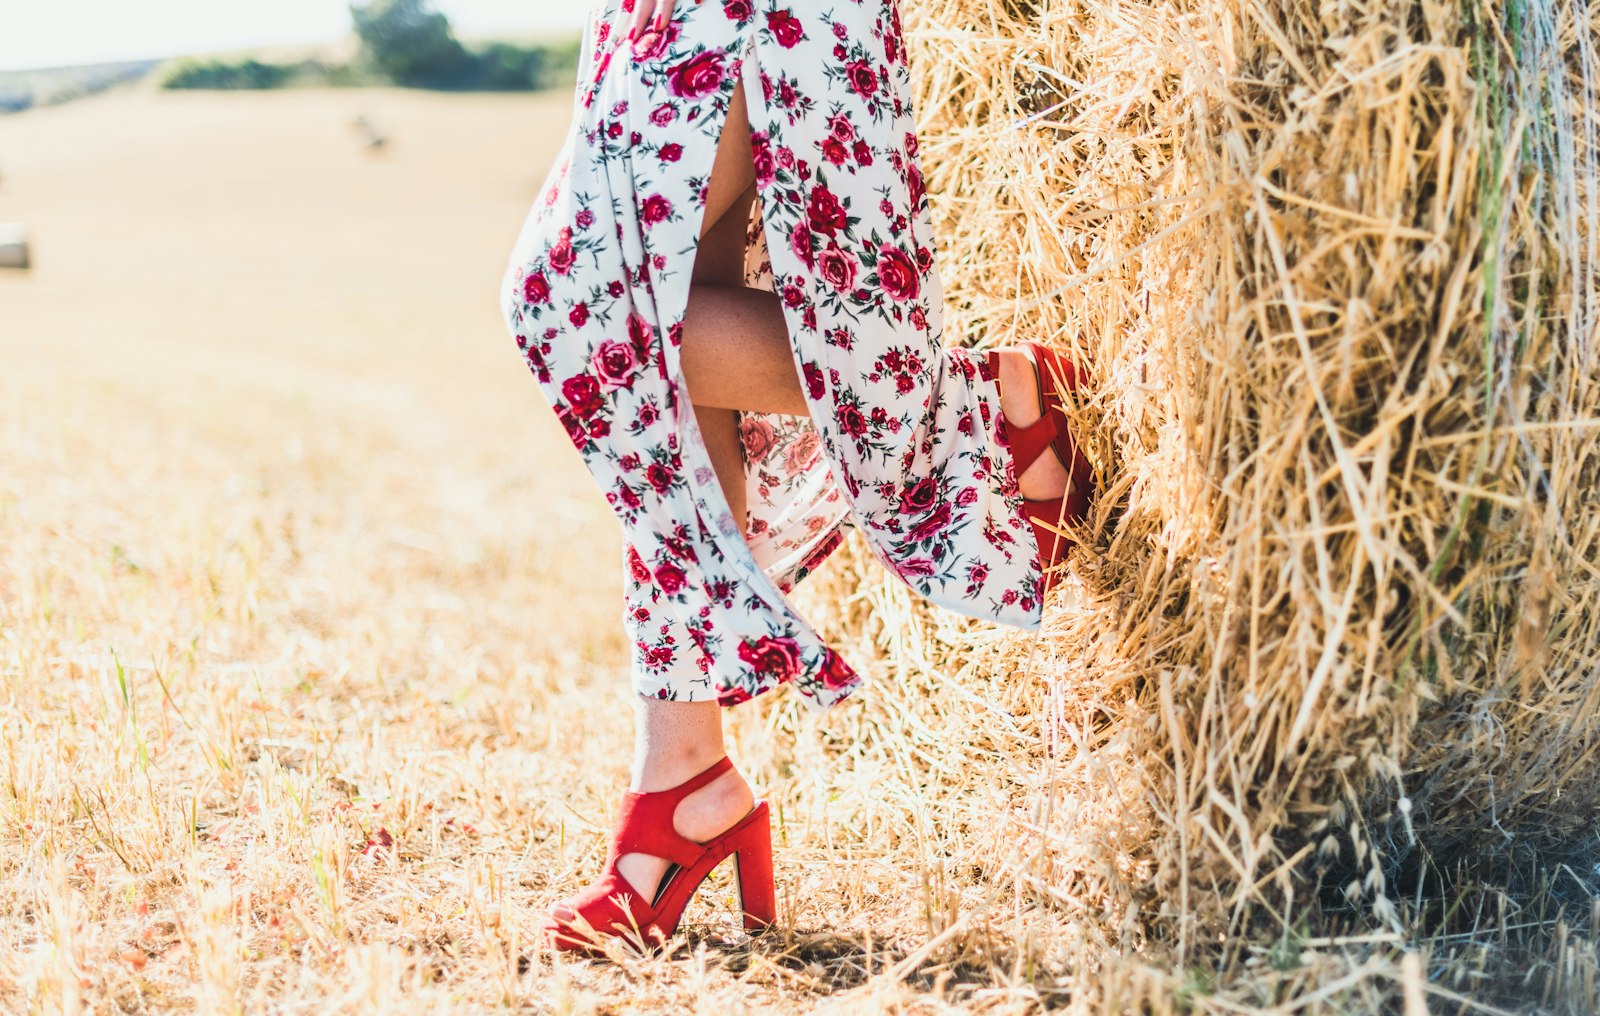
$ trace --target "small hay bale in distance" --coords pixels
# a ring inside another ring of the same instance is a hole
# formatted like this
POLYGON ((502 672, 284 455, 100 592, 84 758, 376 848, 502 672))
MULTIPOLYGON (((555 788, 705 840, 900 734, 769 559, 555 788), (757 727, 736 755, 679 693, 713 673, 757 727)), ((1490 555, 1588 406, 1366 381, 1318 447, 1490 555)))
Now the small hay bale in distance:
POLYGON ((31 268, 31 252, 26 230, 22 225, 0 223, 0 269, 15 269, 26 270, 31 268))

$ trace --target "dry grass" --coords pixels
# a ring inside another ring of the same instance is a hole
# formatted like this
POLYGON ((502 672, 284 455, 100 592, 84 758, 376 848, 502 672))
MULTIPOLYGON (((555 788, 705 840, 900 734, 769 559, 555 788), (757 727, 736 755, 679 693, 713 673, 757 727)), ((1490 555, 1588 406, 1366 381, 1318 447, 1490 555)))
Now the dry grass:
MULTIPOLYGON (((1349 1012, 1596 1009, 1594 865, 1597 526, 1583 511, 1600 479, 1594 288, 1594 76, 1574 62, 1568 117, 1523 118, 1524 67, 1441 7, 1396 34, 1383 4, 1333 12, 1347 45, 1290 4, 1029 5, 927 0, 915 12, 930 169, 961 323, 983 342, 1022 332, 1088 347, 1106 383, 1084 416, 1116 471, 1119 520, 1102 516, 1043 637, 1029 640, 925 610, 856 555, 814 581, 807 602, 875 678, 867 693, 819 718, 785 695, 732 713, 735 754, 781 814, 783 929, 751 945, 734 933, 721 886, 668 958, 553 964, 530 941, 544 905, 594 872, 626 765, 628 735, 613 526, 503 336, 493 299, 502 257, 565 124, 564 100, 358 93, 118 97, 0 121, 0 217, 34 224, 39 270, 0 282, 0 802, 0 1009, 336 1012, 509 1008, 563 1011, 1349 1012), (369 159, 345 127, 356 111, 372 112, 395 141, 387 158, 369 159)), ((1562 15, 1553 51, 1575 60, 1573 7, 1562 15)))

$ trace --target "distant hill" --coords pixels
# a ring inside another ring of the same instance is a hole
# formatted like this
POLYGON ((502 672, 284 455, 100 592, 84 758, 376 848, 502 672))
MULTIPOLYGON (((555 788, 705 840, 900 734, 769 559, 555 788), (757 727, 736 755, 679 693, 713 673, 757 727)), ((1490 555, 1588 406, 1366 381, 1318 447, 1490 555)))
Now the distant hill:
POLYGON ((144 78, 161 64, 162 60, 142 60, 71 67, 16 71, 0 71, 0 114, 17 112, 37 106, 52 105, 89 95, 144 78))

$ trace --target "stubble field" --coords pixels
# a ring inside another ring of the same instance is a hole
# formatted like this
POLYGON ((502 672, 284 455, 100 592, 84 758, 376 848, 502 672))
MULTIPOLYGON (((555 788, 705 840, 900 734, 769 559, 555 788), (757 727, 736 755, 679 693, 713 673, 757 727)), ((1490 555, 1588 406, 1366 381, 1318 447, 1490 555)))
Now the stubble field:
MULTIPOLYGON (((540 953, 534 932, 547 906, 597 872, 631 752, 616 527, 505 335, 495 299, 504 257, 566 130, 569 97, 461 97, 387 91, 294 92, 247 95, 122 93, 0 120, 0 220, 28 224, 36 268, 0 275, 0 1011, 157 1012, 705 1011, 1012 1011, 1138 996, 1180 1006, 1192 976, 1112 950, 1067 907, 1047 914, 1016 879, 1038 860, 1039 731, 1022 729, 984 691, 987 675, 939 674, 892 619, 908 602, 893 582, 811 602, 821 624, 874 616, 872 631, 855 624, 853 656, 875 680, 870 692, 820 718, 782 694, 730 714, 733 757, 777 810, 781 928, 753 943, 736 930, 727 874, 700 896, 668 956, 571 965, 540 953), (365 146, 358 115, 387 135, 382 153, 365 146)), ((963 624, 970 645, 1017 638, 963 624)))

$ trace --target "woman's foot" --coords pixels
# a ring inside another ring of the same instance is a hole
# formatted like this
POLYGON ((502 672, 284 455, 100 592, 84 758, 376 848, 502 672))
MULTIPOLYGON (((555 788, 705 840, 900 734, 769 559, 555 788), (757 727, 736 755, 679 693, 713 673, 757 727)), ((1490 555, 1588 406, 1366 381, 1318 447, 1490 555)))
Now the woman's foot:
MULTIPOLYGON (((716 839, 749 815, 755 803, 753 792, 737 770, 731 770, 684 798, 673 812, 673 832, 691 842, 703 844, 716 839)), ((617 871, 645 902, 653 902, 672 863, 666 859, 642 853, 628 853, 617 859, 617 871)), ((635 782, 634 790, 642 792, 663 791, 679 785, 706 767, 689 761, 687 775, 680 775, 685 765, 656 765, 635 782)), ((574 916, 572 908, 564 903, 553 907, 552 914, 559 921, 571 921, 574 916)))
MULTIPOLYGON (((1042 372, 1036 373, 1032 356, 1027 348, 995 350, 998 367, 1001 411, 1009 427, 1024 429, 1036 423, 1042 417, 1039 385, 1042 376, 1049 380, 1042 372)), ((1047 501, 1062 497, 1070 476, 1066 466, 1055 453, 1039 456, 1017 479, 1022 498, 1033 501, 1047 501)))
POLYGON ((624 798, 602 872, 594 882, 553 910, 540 932, 553 950, 594 955, 607 952, 608 942, 620 940, 637 949, 654 950, 674 935, 686 906, 712 871, 725 860, 733 859, 744 928, 754 934, 775 922, 775 896, 769 810, 765 802, 755 802, 728 758, 724 757, 671 788, 630 791, 624 798), (729 824, 724 816, 739 807, 745 810, 729 824), (632 877, 622 872, 626 861, 632 877))
POLYGON ((1046 592, 1060 577, 1060 567, 1074 541, 1069 527, 1086 517, 1095 489, 1094 471, 1078 448, 1066 410, 1072 393, 1078 391, 1084 375, 1078 366, 1060 354, 1030 342, 1021 348, 991 351, 988 363, 999 384, 1000 402, 1022 502, 1021 507, 1034 532, 1046 592))

